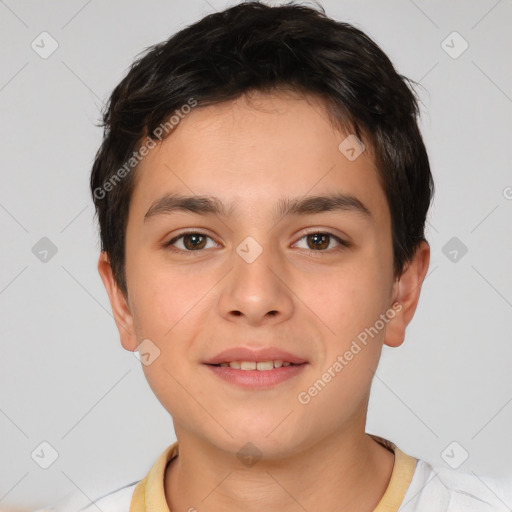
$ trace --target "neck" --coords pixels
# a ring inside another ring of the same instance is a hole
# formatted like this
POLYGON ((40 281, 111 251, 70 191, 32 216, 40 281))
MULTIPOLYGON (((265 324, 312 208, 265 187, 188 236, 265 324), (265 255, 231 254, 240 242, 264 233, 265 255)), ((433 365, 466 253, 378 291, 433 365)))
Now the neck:
POLYGON ((169 511, 204 509, 227 512, 243 510, 249 512, 265 509, 273 510, 306 511, 318 510, 342 512, 351 510, 372 511, 378 504, 388 486, 394 463, 394 455, 362 431, 357 434, 348 436, 345 432, 334 438, 325 438, 316 444, 285 458, 270 460, 263 458, 252 466, 244 467, 234 455, 186 435, 179 435, 179 455, 169 463, 166 470, 164 487, 169 511))

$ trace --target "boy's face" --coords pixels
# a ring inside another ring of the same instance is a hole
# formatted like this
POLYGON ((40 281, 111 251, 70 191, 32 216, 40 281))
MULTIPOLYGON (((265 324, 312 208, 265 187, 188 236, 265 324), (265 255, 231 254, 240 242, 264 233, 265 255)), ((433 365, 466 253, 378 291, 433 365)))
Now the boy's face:
POLYGON ((149 340, 149 357, 159 356, 143 369, 155 394, 173 418, 177 435, 190 435, 235 453, 249 440, 268 456, 300 451, 331 435, 347 435, 364 429, 369 388, 384 343, 395 346, 402 342, 404 330, 414 311, 429 255, 423 250, 423 266, 413 268, 410 281, 394 280, 390 212, 368 148, 352 162, 338 147, 347 135, 333 129, 319 102, 286 96, 257 94, 252 106, 244 99, 217 106, 193 109, 179 124, 174 133, 144 158, 137 170, 137 180, 131 200, 126 236, 127 303, 113 283, 103 254, 98 267, 109 292, 124 348, 135 351, 140 341, 149 340), (222 351, 236 347, 281 349, 307 361, 286 380, 267 387, 246 387, 223 378, 206 363, 222 351), (161 210, 145 215, 152 206, 168 194, 213 197, 226 206, 228 216, 161 210), (275 212, 282 201, 338 194, 357 199, 368 211, 354 207, 282 216, 275 212), (188 230, 199 234, 177 239, 171 248, 165 244, 188 230), (403 304, 401 311, 391 309, 396 300, 403 304), (346 248, 336 237, 350 244, 346 248))

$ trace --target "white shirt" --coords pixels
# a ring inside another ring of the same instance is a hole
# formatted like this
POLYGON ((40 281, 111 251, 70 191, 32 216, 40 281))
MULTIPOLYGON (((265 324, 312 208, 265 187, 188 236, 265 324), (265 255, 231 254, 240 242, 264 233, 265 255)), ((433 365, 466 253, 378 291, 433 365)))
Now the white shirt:
MULTIPOLYGON (((395 454, 395 462, 391 478, 386 491, 374 512, 503 512, 512 510, 512 476, 500 478, 491 478, 443 467, 435 467, 420 459, 416 459, 404 453, 391 442, 374 435, 370 436, 395 454)), ((169 512, 165 499, 164 486, 165 469, 168 462, 178 454, 178 442, 169 446, 160 456, 144 479, 139 481, 130 483, 96 499, 87 505, 83 504, 83 495, 73 494, 54 506, 41 509, 35 512, 96 512, 100 510, 104 512, 169 512), (80 498, 83 505, 77 505, 80 498)))

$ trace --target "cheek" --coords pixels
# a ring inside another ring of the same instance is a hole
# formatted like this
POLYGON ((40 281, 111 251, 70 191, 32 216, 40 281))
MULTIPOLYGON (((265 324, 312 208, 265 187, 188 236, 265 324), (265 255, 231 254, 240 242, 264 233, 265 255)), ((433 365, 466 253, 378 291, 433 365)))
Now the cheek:
POLYGON ((186 383, 189 377, 184 371, 184 362, 190 355, 191 343, 196 337, 201 324, 196 318, 202 314, 205 305, 199 300, 204 294, 203 285, 197 287, 194 278, 181 272, 155 265, 147 264, 134 269, 137 276, 138 292, 134 297, 137 313, 137 327, 143 337, 150 339, 159 355, 150 365, 143 365, 143 370, 148 383, 161 404, 178 419, 181 409, 186 410, 186 414, 193 414, 193 407, 179 407, 175 405, 187 403, 187 396, 182 386, 189 387, 186 383))
POLYGON ((134 286, 133 299, 137 313, 138 326, 147 337, 163 342, 170 337, 186 323, 181 324, 181 320, 186 318, 190 313, 201 309, 201 304, 197 302, 205 292, 203 288, 208 289, 207 282, 177 268, 176 269, 160 264, 151 264, 149 258, 132 267, 132 275, 134 286))
POLYGON ((345 421, 362 408, 368 397, 370 386, 379 362, 385 330, 379 316, 385 312, 383 295, 374 272, 358 271, 354 267, 352 272, 333 273, 329 282, 328 292, 320 293, 310 299, 315 303, 314 309, 326 327, 324 340, 325 352, 318 362, 317 368, 305 388, 301 390, 309 401, 306 410, 313 416, 322 416, 327 424, 335 425, 345 421))
MULTIPOLYGON (((386 300, 389 283, 383 266, 379 261, 373 249, 369 248, 360 253, 348 264, 331 271, 325 284, 319 292, 317 288, 309 288, 310 292, 306 303, 314 305, 310 308, 316 312, 322 321, 319 325, 323 325, 325 353, 320 357, 318 370, 323 372, 329 370, 336 375, 328 385, 329 391, 317 402, 317 406, 324 404, 328 407, 328 398, 355 407, 361 403, 373 377, 372 370, 376 371, 381 352, 387 324, 380 321, 380 315, 384 314, 388 307, 386 300)), ((325 375, 327 381, 331 376, 325 375)), ((321 380, 323 375, 317 375, 321 380)))
POLYGON ((341 348, 362 330, 375 322, 383 311, 387 290, 382 282, 379 269, 375 267, 375 261, 371 262, 372 267, 362 257, 357 264, 339 268, 330 272, 322 287, 307 285, 302 295, 308 297, 307 302, 323 321, 331 334, 339 340, 339 348, 341 348))

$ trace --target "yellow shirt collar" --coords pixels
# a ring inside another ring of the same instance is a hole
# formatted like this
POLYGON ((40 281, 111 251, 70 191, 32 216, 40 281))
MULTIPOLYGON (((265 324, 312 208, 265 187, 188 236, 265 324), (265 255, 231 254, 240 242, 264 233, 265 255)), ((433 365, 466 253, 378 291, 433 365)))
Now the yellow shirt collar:
MULTIPOLYGON (((130 512, 170 512, 166 500, 164 486, 165 469, 169 461, 178 455, 178 442, 174 442, 159 457, 145 478, 138 483, 133 494, 130 507, 130 512)), ((395 460, 389 484, 374 512, 397 512, 409 486, 416 467, 417 460, 403 452, 391 442, 376 435, 367 434, 395 454, 395 460)))

